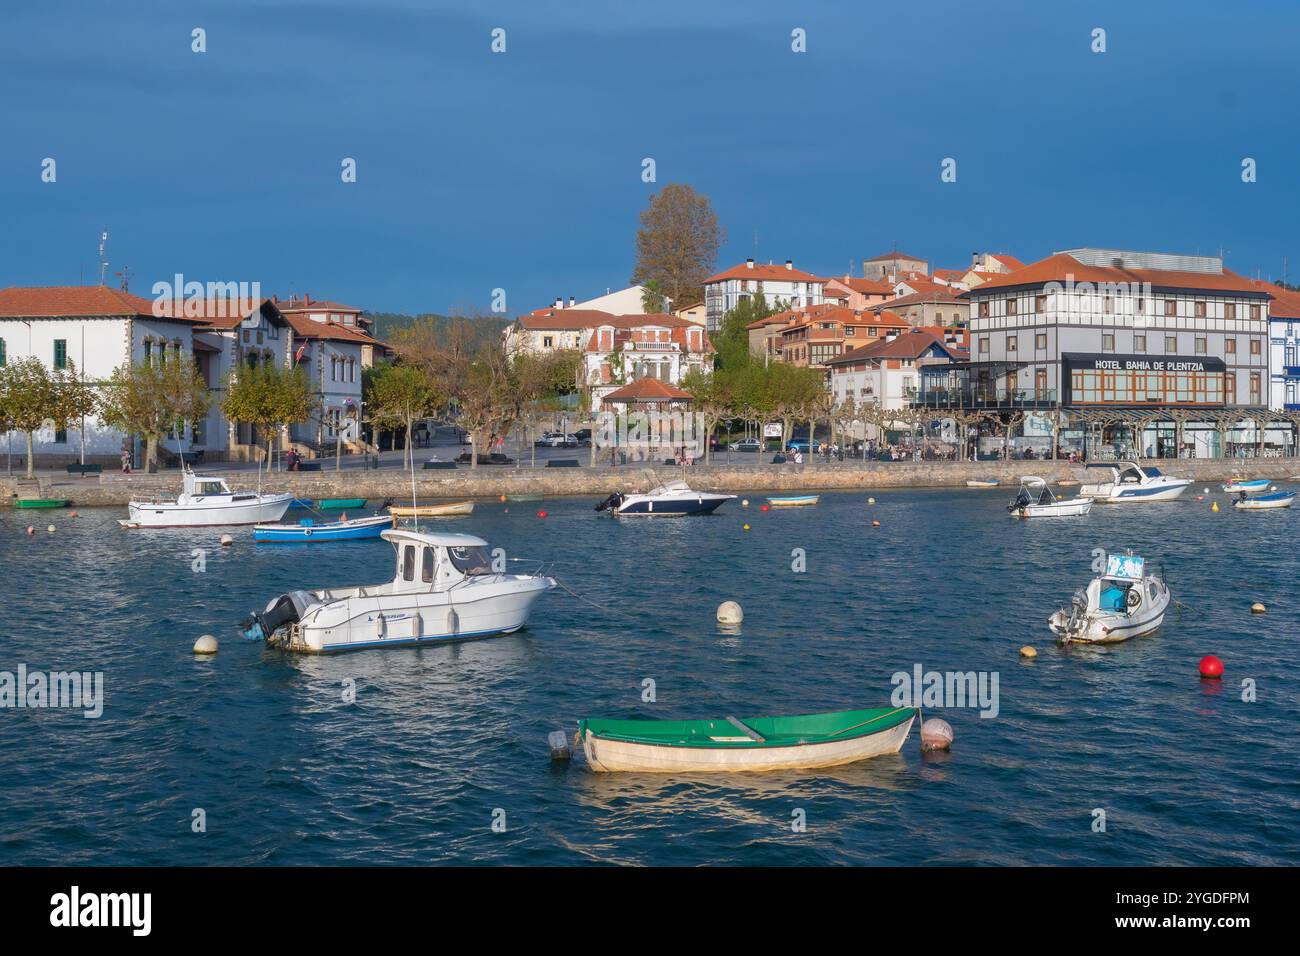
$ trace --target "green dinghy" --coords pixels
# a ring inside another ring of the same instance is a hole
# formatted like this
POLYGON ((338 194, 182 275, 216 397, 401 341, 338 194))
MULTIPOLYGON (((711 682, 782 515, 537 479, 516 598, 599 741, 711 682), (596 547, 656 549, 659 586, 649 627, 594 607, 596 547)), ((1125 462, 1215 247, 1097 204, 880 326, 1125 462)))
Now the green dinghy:
POLYGON ((68 507, 71 503, 70 499, 25 498, 27 499, 16 499, 14 503, 15 507, 21 509, 44 509, 63 508, 68 507))
POLYGON ((317 505, 318 510, 332 510, 355 509, 363 508, 367 502, 367 498, 327 498, 320 501, 317 505))
POLYGON ((841 765, 900 750, 918 713, 915 708, 879 708, 805 715, 745 718, 730 717, 682 721, 586 719, 578 723, 578 735, 591 769, 601 771, 679 772, 808 769, 841 765))

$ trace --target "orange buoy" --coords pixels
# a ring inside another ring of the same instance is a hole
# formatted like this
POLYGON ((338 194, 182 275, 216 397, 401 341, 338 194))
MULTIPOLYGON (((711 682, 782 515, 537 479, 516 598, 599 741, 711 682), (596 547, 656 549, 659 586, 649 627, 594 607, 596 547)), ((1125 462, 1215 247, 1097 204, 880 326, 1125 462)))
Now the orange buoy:
POLYGON ((35 531, 34 526, 28 525, 26 531, 26 533, 30 536, 34 535, 35 531))
POLYGON ((1222 679, 1224 668, 1222 661, 1216 655, 1207 655, 1200 660, 1199 669, 1200 676, 1204 679, 1222 679))
POLYGON ((871 525, 871 526, 876 528, 880 527, 880 521, 878 520, 872 520, 871 525))
POLYGON ((499 497, 499 501, 504 502, 507 500, 507 496, 505 494, 501 494, 499 497))

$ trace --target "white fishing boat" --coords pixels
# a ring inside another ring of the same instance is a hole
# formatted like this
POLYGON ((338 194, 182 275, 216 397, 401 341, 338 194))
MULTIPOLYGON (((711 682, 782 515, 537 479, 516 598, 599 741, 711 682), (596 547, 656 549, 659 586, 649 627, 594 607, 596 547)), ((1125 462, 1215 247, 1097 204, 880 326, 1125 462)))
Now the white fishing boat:
POLYGON ((1076 593, 1069 607, 1063 607, 1048 618, 1048 625, 1060 643, 1114 643, 1151 633, 1158 628, 1171 601, 1170 592, 1161 577, 1147 571, 1144 559, 1131 554, 1117 555, 1108 555, 1105 573, 1099 575, 1082 591, 1076 593))
POLYGON ((1089 463, 1085 468, 1108 470, 1111 474, 1110 480, 1097 483, 1085 483, 1080 488, 1080 495, 1105 503, 1155 502, 1175 500, 1191 484, 1190 480, 1164 475, 1155 467, 1143 467, 1132 461, 1089 463))
POLYGON ((557 585, 553 578, 539 574, 510 574, 500 570, 485 542, 476 536, 388 529, 381 536, 396 548, 396 572, 393 581, 369 586, 290 591, 271 600, 262 612, 254 612, 239 625, 242 636, 294 651, 323 653, 386 646, 466 640, 514 632, 525 626, 531 607, 541 594, 557 585))
POLYGON ((1280 492, 1250 497, 1243 492, 1233 503, 1233 508, 1240 510, 1268 510, 1290 508, 1296 496, 1296 492, 1280 492))
POLYGON ((1080 516, 1088 514, 1093 502, 1091 498, 1081 496, 1068 499, 1057 498, 1044 478, 1024 475, 1021 479, 1020 491, 1007 507, 1008 512, 1013 516, 1023 518, 1080 516))
POLYGON ((965 483, 966 487, 973 488, 994 488, 1000 486, 1000 480, 996 479, 968 479, 965 483))
POLYGON ((129 501, 129 519, 119 519, 119 525, 129 528, 188 527, 239 525, 278 522, 294 501, 292 494, 264 494, 249 492, 233 492, 222 478, 196 475, 188 468, 183 471, 183 491, 176 500, 129 501))
POLYGON ((595 506, 597 511, 606 511, 619 516, 677 516, 710 514, 727 500, 734 499, 736 495, 693 491, 684 480, 675 480, 653 488, 646 493, 636 494, 613 493, 595 506))

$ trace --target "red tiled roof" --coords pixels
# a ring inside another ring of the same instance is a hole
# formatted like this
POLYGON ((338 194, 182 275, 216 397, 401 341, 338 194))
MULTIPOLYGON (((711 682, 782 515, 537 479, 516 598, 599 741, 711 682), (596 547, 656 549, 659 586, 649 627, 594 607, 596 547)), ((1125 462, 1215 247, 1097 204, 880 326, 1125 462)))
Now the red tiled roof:
POLYGON ((846 286, 858 293, 872 295, 891 295, 894 287, 886 281, 846 276, 834 278, 834 281, 846 286))
POLYGON ((988 256, 1002 263, 1009 269, 1013 271, 1020 269, 1025 268, 1026 264, 1013 256, 998 253, 1000 254, 991 254, 988 256))
MULTIPOLYGON (((155 316, 152 301, 129 293, 103 286, 57 286, 53 287, 10 287, 0 290, 0 317, 49 318, 108 316, 172 318, 165 315, 155 316)), ((172 320, 198 324, 205 320, 179 316, 172 320)))
POLYGON ((581 309, 553 309, 543 310, 518 318, 518 323, 523 329, 531 331, 554 330, 577 330, 594 327, 615 318, 614 314, 597 310, 581 309))
POLYGON ((284 313, 292 312, 331 311, 360 313, 362 309, 352 306, 328 300, 318 300, 303 298, 296 298, 283 300, 276 298, 273 303, 284 313))
POLYGON ((290 313, 285 316, 296 338, 351 342, 359 344, 374 345, 378 341, 367 334, 332 321, 326 322, 319 322, 297 313, 290 313))
POLYGON ((1272 283, 1266 283, 1261 280, 1252 280, 1253 284, 1258 290, 1267 292, 1274 297, 1269 307, 1270 316, 1281 318, 1295 319, 1300 318, 1300 292, 1287 289, 1272 283))
POLYGON ((954 348, 945 344, 940 336, 924 329, 913 329, 908 332, 898 335, 891 340, 881 340, 849 351, 827 361, 826 365, 838 365, 868 359, 900 358, 905 359, 916 359, 924 352, 936 344, 950 353, 954 348))
POLYGON ((1052 282, 1125 283, 1149 283, 1153 289, 1170 290, 1203 290, 1211 292, 1268 293, 1252 281, 1225 268, 1219 274, 1169 270, 1129 269, 1088 265, 1065 253, 1058 253, 1006 275, 997 275, 962 296, 981 295, 994 289, 1039 286, 1052 282))
POLYGON ((828 280, 794 268, 787 269, 784 265, 769 264, 765 265, 756 263, 751 267, 745 262, 737 266, 719 273, 705 280, 706 285, 734 278, 749 278, 776 281, 804 281, 822 284, 828 280))
POLYGON ((961 290, 943 286, 933 286, 924 291, 868 306, 873 310, 890 309, 918 304, 962 304, 958 296, 963 294, 961 290))
POLYGON ((270 300, 264 299, 257 301, 242 301, 236 297, 227 299, 183 300, 178 303, 174 300, 166 300, 159 304, 159 312, 163 315, 169 316, 174 312, 202 324, 202 328, 228 330, 238 327, 248 315, 270 304, 270 300))
POLYGON ((923 258, 912 256, 895 250, 895 251, 875 256, 867 260, 869 262, 880 262, 894 260, 903 260, 921 262, 927 262, 923 258))
POLYGON ((646 377, 637 380, 606 395, 602 401, 644 402, 682 400, 689 400, 694 397, 683 390, 654 378, 646 377))

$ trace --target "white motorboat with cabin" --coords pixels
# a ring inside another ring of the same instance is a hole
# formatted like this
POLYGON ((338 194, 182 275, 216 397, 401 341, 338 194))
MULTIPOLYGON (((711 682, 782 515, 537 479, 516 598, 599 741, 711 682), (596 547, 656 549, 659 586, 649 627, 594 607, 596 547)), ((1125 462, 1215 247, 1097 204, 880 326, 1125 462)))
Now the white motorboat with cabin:
POLYGON ((639 494, 614 493, 594 507, 598 511, 606 511, 619 516, 677 516, 710 514, 727 500, 734 499, 736 495, 693 491, 685 480, 674 480, 658 486, 645 493, 639 494))
POLYGON ((1085 589, 1075 594, 1069 607, 1063 607, 1048 618, 1048 625, 1060 643, 1114 643, 1151 633, 1160 627, 1172 597, 1161 576, 1147 570, 1145 559, 1128 553, 1108 555, 1105 573, 1098 575, 1085 589))
POLYGON ((1023 476, 1021 482, 1019 492, 1006 508, 1012 516, 1021 518, 1079 516, 1088 514, 1093 502, 1091 498, 1081 496, 1068 499, 1057 498, 1044 478, 1033 476, 1023 476))
POLYGON ((1079 490, 1080 495, 1105 503, 1119 503, 1168 501, 1178 498, 1190 484, 1191 480, 1162 474, 1157 467, 1143 467, 1133 461, 1088 463, 1084 468, 1109 470, 1111 474, 1110 480, 1096 483, 1084 483, 1079 490))
POLYGON ((244 637, 298 652, 323 653, 386 646, 466 640, 516 632, 526 624, 532 605, 542 593, 557 586, 555 579, 539 574, 513 574, 504 572, 504 558, 494 558, 483 539, 467 534, 432 533, 391 528, 380 535, 395 547, 397 567, 393 581, 369 586, 292 591, 272 599, 262 612, 254 612, 238 626, 244 637))
POLYGON ((126 528, 194 527, 274 523, 279 521, 295 500, 292 494, 265 494, 250 492, 233 492, 224 480, 218 477, 196 475, 187 467, 183 472, 183 491, 176 500, 132 501, 128 503, 129 519, 119 519, 119 524, 126 528))

